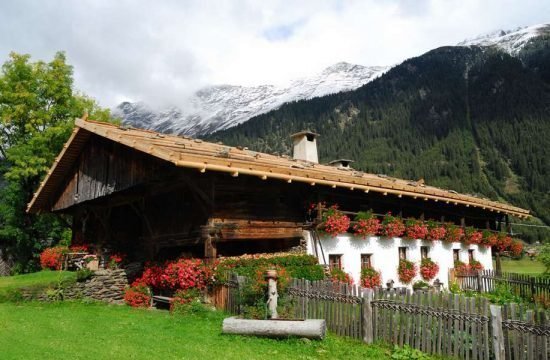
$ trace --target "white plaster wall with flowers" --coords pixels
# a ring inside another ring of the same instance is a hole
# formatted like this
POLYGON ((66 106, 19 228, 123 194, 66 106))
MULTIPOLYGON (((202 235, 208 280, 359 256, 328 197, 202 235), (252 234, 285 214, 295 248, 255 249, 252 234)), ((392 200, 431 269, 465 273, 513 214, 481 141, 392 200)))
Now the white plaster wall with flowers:
POLYGON ((453 250, 458 248, 460 261, 468 264, 469 258, 469 249, 473 250, 473 257, 482 264, 483 269, 493 269, 491 249, 481 245, 468 245, 461 243, 451 243, 439 241, 417 240, 412 240, 404 238, 392 238, 377 236, 369 236, 365 238, 348 233, 342 234, 335 237, 325 233, 318 232, 320 240, 315 244, 310 231, 305 231, 304 236, 307 242, 307 253, 318 257, 320 265, 329 265, 329 255, 341 255, 341 261, 342 269, 351 275, 355 284, 360 284, 361 262, 361 254, 371 254, 371 264, 374 269, 380 272, 383 286, 390 280, 394 280, 394 287, 406 286, 411 287, 413 283, 419 280, 423 280, 418 270, 421 262, 421 246, 429 246, 428 256, 439 265, 439 271, 435 278, 440 280, 445 288, 449 288, 448 279, 448 270, 454 267, 454 257, 453 250), (406 247, 407 260, 414 262, 417 268, 417 275, 410 284, 403 284, 399 281, 397 268, 399 264, 399 247, 406 247))

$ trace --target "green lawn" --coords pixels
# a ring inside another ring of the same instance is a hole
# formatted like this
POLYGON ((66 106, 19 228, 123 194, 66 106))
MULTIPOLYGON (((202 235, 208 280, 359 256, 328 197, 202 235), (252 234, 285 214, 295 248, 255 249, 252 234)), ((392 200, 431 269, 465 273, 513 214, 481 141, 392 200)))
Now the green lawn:
POLYGON ((502 264, 502 271, 507 272, 517 273, 530 275, 534 276, 542 274, 545 270, 544 266, 541 262, 537 261, 533 261, 526 257, 524 257, 520 260, 511 260, 505 258, 501 260, 502 264))
POLYGON ((63 282, 64 283, 76 280, 76 272, 58 271, 41 271, 35 273, 12 276, 0 277, 0 301, 4 299, 6 295, 18 289, 29 288, 41 288, 43 289, 63 282))
POLYGON ((298 339, 276 340, 272 339, 221 335, 221 324, 225 314, 214 311, 203 315, 189 316, 172 316, 167 311, 135 309, 125 306, 90 304, 75 302, 47 303, 28 302, 19 304, 0 303, 0 347, 3 359, 175 359, 318 359, 386 359, 390 357, 389 350, 379 346, 367 346, 363 343, 330 335, 323 341, 306 341, 298 339))

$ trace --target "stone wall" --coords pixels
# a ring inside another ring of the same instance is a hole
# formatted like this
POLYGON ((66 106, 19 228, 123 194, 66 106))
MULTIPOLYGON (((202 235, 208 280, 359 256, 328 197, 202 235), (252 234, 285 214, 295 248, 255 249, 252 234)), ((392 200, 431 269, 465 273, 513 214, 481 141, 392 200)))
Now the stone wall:
POLYGON ((91 278, 85 281, 62 285, 59 289, 20 289, 21 297, 26 300, 34 300, 45 301, 58 299, 61 300, 92 299, 112 303, 123 303, 124 290, 128 283, 126 272, 121 268, 116 270, 99 270, 94 273, 91 278))
POLYGON ((86 298, 113 303, 122 303, 123 301, 124 290, 128 283, 127 277, 125 271, 121 269, 115 270, 97 270, 91 278, 83 282, 78 282, 64 289, 63 294, 63 299, 73 299, 86 298))

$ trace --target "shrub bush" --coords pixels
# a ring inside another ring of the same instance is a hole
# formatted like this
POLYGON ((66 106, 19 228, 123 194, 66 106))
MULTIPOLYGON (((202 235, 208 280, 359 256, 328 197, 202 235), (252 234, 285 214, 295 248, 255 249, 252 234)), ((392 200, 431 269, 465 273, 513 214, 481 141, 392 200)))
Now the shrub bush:
POLYGON ((58 246, 54 247, 46 248, 40 255, 40 264, 43 269, 60 270, 62 265, 62 260, 63 256, 68 250, 68 248, 63 246, 58 246))
POLYGON ((137 307, 146 308, 150 306, 151 300, 151 295, 149 290, 146 286, 142 285, 133 285, 126 289, 124 296, 124 301, 129 305, 133 307, 137 307))
POLYGON ((79 269, 76 273, 76 278, 78 282, 83 282, 89 279, 93 276, 94 272, 91 270, 87 268, 82 268, 84 269, 79 269))

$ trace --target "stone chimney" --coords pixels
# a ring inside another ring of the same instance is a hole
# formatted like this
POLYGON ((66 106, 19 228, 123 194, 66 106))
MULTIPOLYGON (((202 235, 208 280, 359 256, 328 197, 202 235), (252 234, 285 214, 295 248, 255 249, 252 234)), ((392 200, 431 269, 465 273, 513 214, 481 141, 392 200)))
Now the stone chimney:
POLYGON ((299 160, 307 161, 313 163, 318 163, 318 157, 316 139, 319 135, 310 131, 301 131, 290 136, 293 141, 293 158, 299 160))

